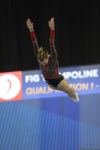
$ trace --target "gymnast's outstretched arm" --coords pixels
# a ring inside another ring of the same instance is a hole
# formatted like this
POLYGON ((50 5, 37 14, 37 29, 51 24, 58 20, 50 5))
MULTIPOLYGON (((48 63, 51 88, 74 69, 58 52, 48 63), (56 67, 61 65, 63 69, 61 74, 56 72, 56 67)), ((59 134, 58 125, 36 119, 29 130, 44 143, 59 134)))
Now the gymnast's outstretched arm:
POLYGON ((49 20, 48 24, 50 29, 50 50, 52 57, 57 58, 57 52, 55 46, 55 26, 54 17, 53 17, 49 20))
POLYGON ((39 49, 38 43, 34 29, 34 25, 32 21, 31 21, 29 17, 26 21, 27 28, 29 29, 30 35, 31 40, 33 45, 34 51, 34 52, 36 55, 36 57, 39 49))

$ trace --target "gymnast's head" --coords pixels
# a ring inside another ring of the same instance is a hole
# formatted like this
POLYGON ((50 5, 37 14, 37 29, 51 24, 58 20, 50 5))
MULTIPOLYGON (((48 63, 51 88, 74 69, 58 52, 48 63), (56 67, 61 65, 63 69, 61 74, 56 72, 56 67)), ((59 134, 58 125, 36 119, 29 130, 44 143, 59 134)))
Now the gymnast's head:
POLYGON ((46 50, 44 50, 41 46, 38 50, 38 60, 41 65, 46 65, 48 63, 49 57, 50 56, 46 50))

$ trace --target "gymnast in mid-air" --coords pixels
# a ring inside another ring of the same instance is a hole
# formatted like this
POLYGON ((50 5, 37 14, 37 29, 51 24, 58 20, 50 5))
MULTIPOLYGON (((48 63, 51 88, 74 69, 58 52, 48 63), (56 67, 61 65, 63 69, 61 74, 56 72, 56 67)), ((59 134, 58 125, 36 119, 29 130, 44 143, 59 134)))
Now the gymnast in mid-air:
POLYGON ((55 26, 54 17, 53 17, 48 21, 48 25, 50 29, 50 51, 45 50, 41 47, 39 47, 38 43, 34 29, 34 24, 30 19, 29 17, 26 21, 27 29, 28 27, 29 31, 30 35, 33 46, 34 52, 37 58, 42 74, 45 80, 49 87, 53 88, 51 89, 62 91, 69 95, 71 99, 75 102, 78 102, 79 100, 78 94, 75 92, 74 88, 70 86, 68 82, 65 80, 63 75, 59 74, 59 65, 57 57, 57 52, 55 46, 55 26))

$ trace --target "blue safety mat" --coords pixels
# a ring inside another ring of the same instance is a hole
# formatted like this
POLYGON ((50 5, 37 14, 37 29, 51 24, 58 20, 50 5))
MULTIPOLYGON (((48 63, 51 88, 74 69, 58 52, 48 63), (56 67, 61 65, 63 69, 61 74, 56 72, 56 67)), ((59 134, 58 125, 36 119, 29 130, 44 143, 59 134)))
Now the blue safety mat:
POLYGON ((18 101, 12 102, 8 102, 0 103, 0 150, 100 150, 100 108, 99 110, 100 104, 100 95, 95 94, 97 95, 92 94, 94 95, 85 95, 80 97, 80 103, 75 104, 67 97, 51 98, 32 100, 24 100, 17 102, 18 101))

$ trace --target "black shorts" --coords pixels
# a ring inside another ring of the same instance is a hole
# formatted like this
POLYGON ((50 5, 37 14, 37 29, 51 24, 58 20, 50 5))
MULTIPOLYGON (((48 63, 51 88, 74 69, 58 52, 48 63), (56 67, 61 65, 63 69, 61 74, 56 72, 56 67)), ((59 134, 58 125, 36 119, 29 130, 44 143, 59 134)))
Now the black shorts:
POLYGON ((60 74, 59 73, 59 77, 54 79, 45 79, 47 83, 47 84, 51 85, 55 87, 57 87, 60 82, 64 79, 64 76, 60 74))

